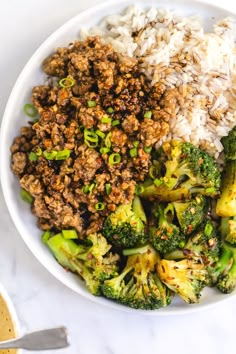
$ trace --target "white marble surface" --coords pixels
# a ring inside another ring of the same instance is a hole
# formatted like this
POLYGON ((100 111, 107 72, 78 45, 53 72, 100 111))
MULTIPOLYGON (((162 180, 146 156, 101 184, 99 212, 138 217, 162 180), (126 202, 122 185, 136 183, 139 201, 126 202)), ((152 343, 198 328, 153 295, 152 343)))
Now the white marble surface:
MULTIPOLYGON (((15 228, 7 210, 1 192, 0 195, 0 222, 1 228, 0 235, 1 239, 0 254, 0 281, 4 284, 13 300, 18 314, 22 332, 57 325, 67 325, 70 334, 71 342, 70 348, 58 352, 66 354, 139 354, 147 353, 174 354, 225 354, 232 354, 236 352, 235 335, 236 298, 225 302, 213 308, 189 315, 170 317, 146 317, 142 315, 130 315, 99 306, 92 302, 80 297, 65 287, 50 275, 36 259, 24 243, 15 228)), ((80 1, 76 0, 1 0, 0 7, 1 16, 0 27, 0 118, 2 115, 7 99, 15 81, 24 65, 35 50, 49 34, 68 19, 83 9, 101 1, 95 0, 80 1)), ((231 1, 223 1, 230 6, 231 1)))

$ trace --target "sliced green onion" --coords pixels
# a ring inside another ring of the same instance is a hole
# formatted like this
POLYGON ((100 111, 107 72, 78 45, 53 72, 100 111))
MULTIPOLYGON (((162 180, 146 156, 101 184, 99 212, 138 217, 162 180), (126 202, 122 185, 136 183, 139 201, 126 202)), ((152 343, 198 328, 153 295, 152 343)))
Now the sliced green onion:
POLYGON ((37 147, 35 152, 37 156, 41 156, 42 154, 42 149, 39 147, 37 147))
POLYGON ((152 146, 148 146, 150 147, 144 147, 144 151, 148 154, 150 154, 152 150, 152 146))
POLYGON ((157 187, 163 184, 163 181, 161 179, 155 178, 153 182, 157 187))
POLYGON ((34 152, 33 151, 29 153, 29 160, 32 161, 37 161, 38 157, 38 155, 34 152))
POLYGON ((33 104, 31 104, 27 103, 26 105, 25 103, 23 110, 24 108, 24 113, 28 116, 33 118, 37 116, 38 112, 36 108, 35 108, 33 104))
POLYGON ((99 202, 95 204, 95 209, 99 211, 104 210, 105 206, 104 204, 105 203, 99 202))
POLYGON ((94 189, 96 185, 95 183, 92 183, 89 187, 88 189, 90 194, 91 194, 94 189))
POLYGON ((111 184, 110 183, 106 183, 105 186, 106 192, 108 196, 111 192, 112 188, 111 189, 111 184))
POLYGON ((133 144, 133 146, 137 148, 139 144, 139 141, 134 141, 133 144))
POLYGON ((207 223, 204 229, 204 232, 207 237, 208 237, 212 234, 213 228, 213 226, 211 224, 207 223))
POLYGON ((87 104, 89 108, 96 107, 96 102, 92 100, 89 100, 88 99, 87 104))
POLYGON ((138 151, 136 147, 131 149, 130 150, 129 152, 131 157, 136 157, 138 155, 138 151))
POLYGON ((152 116, 152 111, 146 111, 144 115, 144 118, 146 118, 150 119, 152 116))
POLYGON ((100 153, 103 154, 107 154, 110 150, 110 148, 105 147, 101 147, 103 148, 100 148, 100 153))
POLYGON ((78 239, 78 235, 76 231, 77 230, 71 229, 73 230, 62 230, 62 234, 65 239, 78 239))
POLYGON ((107 148, 111 148, 111 143, 110 138, 112 134, 113 133, 109 132, 106 137, 104 141, 104 143, 107 148))
POLYGON ((70 156, 71 151, 67 149, 63 149, 65 150, 58 151, 56 156, 55 159, 58 160, 65 160, 69 158, 70 156))
POLYGON ((155 179, 159 174, 159 168, 157 166, 151 165, 149 169, 149 176, 153 179, 155 179))
POLYGON ((71 78, 62 78, 59 82, 59 86, 63 88, 67 88, 71 87, 75 85, 75 80, 71 78))
POLYGON ((22 188, 20 192, 21 199, 26 202, 30 204, 32 204, 33 200, 33 198, 29 192, 22 188))
POLYGON ((84 185, 86 186, 83 186, 82 190, 86 195, 89 191, 89 185, 84 185))
POLYGON ((96 130, 95 132, 100 138, 104 139, 105 137, 105 133, 99 130, 96 130))
POLYGON ((209 187, 205 189, 205 192, 208 193, 214 193, 215 192, 215 188, 213 187, 209 187))
POLYGON ((118 153, 113 153, 109 156, 108 161, 108 162, 110 165, 114 165, 117 164, 121 162, 121 155, 118 153))
POLYGON ((87 185, 83 186, 82 190, 86 195, 87 193, 91 194, 96 185, 95 183, 90 184, 92 185, 87 185))
POLYGON ((104 123, 111 123, 112 121, 113 120, 109 117, 107 116, 103 116, 105 117, 102 117, 101 122, 104 123))
POLYGON ((120 120, 113 120, 112 122, 112 126, 115 126, 120 125, 120 120))
POLYGON ((94 148, 98 146, 98 135, 94 132, 90 131, 87 129, 85 129, 84 132, 84 141, 86 145, 92 148, 94 148))
POLYGON ((43 153, 44 157, 48 160, 54 160, 58 152, 53 150, 49 152, 47 150, 43 151, 43 153))
POLYGON ((45 243, 46 244, 49 239, 50 239, 53 234, 54 233, 48 230, 46 231, 42 234, 42 239, 43 243, 45 243))
POLYGON ((107 110, 108 113, 111 114, 114 112, 114 109, 111 107, 110 106, 107 110))
POLYGON ((145 189, 144 186, 138 185, 135 187, 135 194, 138 195, 143 193, 145 189))

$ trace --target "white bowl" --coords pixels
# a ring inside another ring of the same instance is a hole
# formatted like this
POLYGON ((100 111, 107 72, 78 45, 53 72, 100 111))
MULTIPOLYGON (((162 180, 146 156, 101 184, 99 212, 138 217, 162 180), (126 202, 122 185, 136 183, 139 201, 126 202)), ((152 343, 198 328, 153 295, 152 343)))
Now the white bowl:
MULTIPOLYGON (((15 333, 15 337, 19 336, 20 335, 19 328, 19 324, 15 309, 13 304, 6 290, 2 284, 0 284, 0 294, 5 302, 6 306, 7 306, 11 319, 13 323, 15 333)), ((20 354, 22 351, 18 349, 16 354, 20 354)))
MULTIPOLYGON (((19 131, 20 127, 27 123, 27 118, 22 119, 22 108, 29 100, 33 86, 44 83, 45 76, 41 69, 41 62, 59 46, 67 46, 70 42, 78 37, 79 30, 81 26, 88 28, 98 23, 104 16, 117 13, 134 3, 139 6, 144 7, 155 6, 161 8, 166 8, 174 10, 182 15, 192 15, 197 14, 203 18, 207 30, 213 21, 233 14, 221 8, 208 4, 197 1, 166 0, 154 1, 115 0, 104 3, 79 14, 63 25, 44 42, 31 58, 20 75, 13 89, 8 102, 2 122, 0 142, 1 157, 0 162, 1 181, 5 200, 14 223, 22 237, 37 259, 58 279, 67 286, 77 292, 77 293, 101 304, 111 306, 119 310, 123 310, 137 313, 138 311, 126 307, 101 297, 95 297, 88 292, 83 282, 76 276, 65 271, 55 260, 49 251, 41 241, 41 236, 42 232, 36 227, 36 219, 31 213, 29 207, 21 200, 19 192, 19 182, 10 169, 10 146, 15 136, 19 135, 19 131)), ((154 311, 139 311, 139 313, 154 315, 184 314, 205 308, 230 298, 236 294, 224 295, 213 289, 206 289, 203 293, 200 304, 194 305, 186 305, 181 300, 176 298, 170 306, 166 308, 154 311)))

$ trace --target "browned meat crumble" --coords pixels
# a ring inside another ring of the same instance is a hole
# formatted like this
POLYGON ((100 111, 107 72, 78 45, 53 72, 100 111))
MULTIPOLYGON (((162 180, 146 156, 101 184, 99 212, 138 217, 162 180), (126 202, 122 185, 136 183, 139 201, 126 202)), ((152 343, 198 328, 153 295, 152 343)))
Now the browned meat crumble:
POLYGON ((57 230, 74 227, 81 235, 85 232, 98 231, 101 227, 105 217, 121 203, 127 203, 133 199, 136 184, 144 180, 150 166, 150 154, 146 149, 155 145, 169 130, 168 120, 175 112, 167 107, 173 107, 173 94, 166 91, 163 83, 151 86, 144 74, 139 69, 138 64, 134 59, 120 57, 110 45, 103 45, 98 37, 92 37, 83 42, 78 41, 66 48, 60 48, 43 62, 43 68, 49 79, 47 85, 34 87, 32 94, 32 101, 39 113, 39 120, 33 124, 22 128, 20 136, 15 139, 12 145, 12 169, 19 178, 21 186, 33 196, 32 212, 38 217, 39 228, 57 230), (98 130, 104 134, 104 138, 99 138, 99 144, 95 148, 87 145, 84 139, 84 129, 94 132, 98 130), (60 151, 66 149, 70 150, 70 156, 64 160, 48 160, 40 151, 60 151), (59 82, 62 78, 68 78, 75 84, 70 87, 60 87, 59 82), (113 165, 109 163, 109 156, 113 153, 119 154, 121 161, 113 165), (102 154, 100 150, 106 138, 110 151, 102 154), (32 161, 28 158, 31 151, 38 153, 37 161, 32 161), (97 211, 95 205, 101 201, 105 206, 104 210, 97 211), (130 152, 136 145, 136 153, 133 157, 130 152), (145 118, 145 112, 152 112, 151 117, 145 118), (106 189, 108 183, 111 188, 108 194, 106 189), (92 188, 85 192, 85 186, 92 188), (104 123, 104 117, 109 119, 104 123))

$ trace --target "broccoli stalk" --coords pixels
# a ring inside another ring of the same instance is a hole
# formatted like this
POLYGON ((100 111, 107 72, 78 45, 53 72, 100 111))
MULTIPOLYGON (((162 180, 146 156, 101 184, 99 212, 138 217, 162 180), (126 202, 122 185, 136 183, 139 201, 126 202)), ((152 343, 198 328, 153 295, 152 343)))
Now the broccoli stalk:
POLYGON ((162 201, 174 201, 189 198, 194 192, 213 197, 219 193, 220 183, 220 171, 215 161, 210 155, 196 147, 193 144, 179 141, 171 141, 163 144, 162 148, 165 155, 166 161, 164 162, 165 172, 163 176, 157 180, 154 179, 153 184, 148 186, 143 185, 144 191, 139 195, 144 198, 156 198, 162 201))
POLYGON ((154 215, 157 220, 157 226, 150 226, 149 230, 150 236, 150 241, 154 248, 158 251, 162 253, 167 253, 172 251, 179 247, 183 243, 185 242, 185 236, 181 233, 179 227, 173 224, 174 213, 174 209, 172 204, 168 204, 166 208, 160 203, 154 210, 154 215))
POLYGON ((62 233, 60 233, 51 237, 45 242, 59 263, 65 268, 81 276, 85 281, 87 287, 92 294, 97 295, 101 295, 101 285, 103 281, 117 275, 118 268, 117 263, 119 256, 109 253, 111 246, 107 244, 106 239, 100 234, 92 234, 88 236, 88 240, 91 242, 91 246, 85 246, 77 243, 70 239, 64 238, 62 233))
POLYGON ((128 248, 144 244, 147 240, 147 235, 145 231, 145 225, 147 221, 146 217, 141 201, 136 195, 132 203, 122 205, 118 206, 116 210, 108 216, 104 223, 102 231, 108 242, 115 246, 119 248, 128 248))
POLYGON ((139 248, 126 250, 124 253, 129 254, 126 265, 122 272, 116 277, 105 281, 102 287, 103 294, 107 297, 129 306, 133 308, 151 310, 166 306, 171 303, 172 294, 160 280, 157 274, 156 269, 159 259, 160 259, 158 253, 150 246, 146 246, 139 248))
POLYGON ((162 259, 158 265, 158 273, 161 281, 171 290, 177 293, 185 302, 190 303, 195 303, 199 302, 202 290, 206 284, 207 277, 208 275, 206 270, 203 265, 192 260, 185 259, 177 262, 175 261, 162 259))
POLYGON ((217 201, 216 208, 216 212, 218 216, 225 217, 229 217, 236 216, 236 126, 229 132, 228 136, 222 138, 221 141, 223 145, 224 149, 225 160, 224 171, 222 178, 221 192, 220 196, 217 201))

